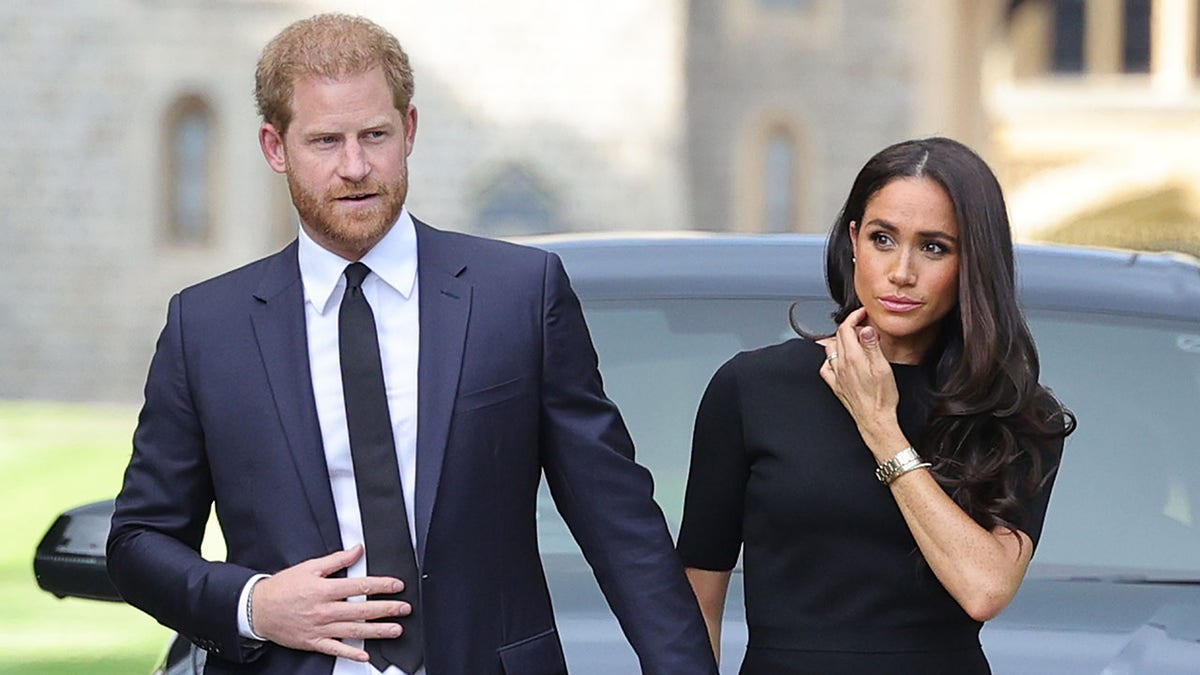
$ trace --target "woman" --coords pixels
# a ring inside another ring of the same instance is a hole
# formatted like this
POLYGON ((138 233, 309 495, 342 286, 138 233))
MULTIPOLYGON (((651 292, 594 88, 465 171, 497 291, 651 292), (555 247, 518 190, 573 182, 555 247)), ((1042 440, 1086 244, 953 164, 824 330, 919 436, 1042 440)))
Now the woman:
POLYGON ((1064 437, 1074 429, 1074 418, 1039 383, 1038 355, 1016 300, 1011 237, 1001 190, 992 172, 972 150, 947 138, 903 142, 879 152, 861 170, 828 240, 826 271, 838 329, 820 340, 795 327, 804 338, 737 355, 715 373, 698 410, 679 549, 717 651, 720 647, 720 624, 731 571, 742 548, 749 641, 742 674, 857 673, 990 673, 978 640, 980 626, 1007 606, 1021 583, 1039 535, 1064 437))

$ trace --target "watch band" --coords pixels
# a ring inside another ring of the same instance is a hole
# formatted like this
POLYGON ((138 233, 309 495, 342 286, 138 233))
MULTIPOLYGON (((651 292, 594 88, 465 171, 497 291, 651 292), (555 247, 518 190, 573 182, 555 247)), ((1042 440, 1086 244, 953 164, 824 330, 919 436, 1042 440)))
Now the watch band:
POLYGON ((911 471, 923 468, 929 468, 931 464, 924 461, 918 453, 911 446, 905 448, 884 463, 878 465, 875 472, 877 479, 885 485, 889 485, 900 476, 911 471))

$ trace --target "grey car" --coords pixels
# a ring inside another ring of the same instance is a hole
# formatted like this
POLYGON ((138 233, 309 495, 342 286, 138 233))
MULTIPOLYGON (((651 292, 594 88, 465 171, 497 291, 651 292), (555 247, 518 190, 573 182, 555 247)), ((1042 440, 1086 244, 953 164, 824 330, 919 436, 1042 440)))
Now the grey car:
MULTIPOLYGON (((983 645, 996 674, 1167 674, 1200 673, 1200 262, 1183 256, 1022 245, 1017 260, 1021 299, 1042 355, 1042 379, 1079 417, 1079 430, 1068 440, 1041 541, 1026 581, 1010 607, 983 629, 983 645)), ((693 417, 707 380, 721 363, 737 352, 794 337, 786 319, 793 301, 797 319, 809 329, 828 329, 831 306, 823 281, 823 239, 799 235, 745 237, 684 235, 616 238, 551 237, 528 241, 561 254, 583 303, 609 394, 622 410, 638 448, 638 458, 656 477, 656 497, 674 531, 680 520, 693 417)), ((577 674, 637 673, 638 665, 547 492, 543 492, 539 510, 540 542, 569 666, 577 674)), ((63 514, 41 545, 35 563, 42 586, 55 594, 116 599, 103 574, 103 542, 112 505, 104 502, 63 514)), ((722 673, 736 673, 746 642, 739 570, 735 571, 723 634, 722 673)), ((194 673, 204 653, 177 638, 162 666, 166 673, 194 673)))

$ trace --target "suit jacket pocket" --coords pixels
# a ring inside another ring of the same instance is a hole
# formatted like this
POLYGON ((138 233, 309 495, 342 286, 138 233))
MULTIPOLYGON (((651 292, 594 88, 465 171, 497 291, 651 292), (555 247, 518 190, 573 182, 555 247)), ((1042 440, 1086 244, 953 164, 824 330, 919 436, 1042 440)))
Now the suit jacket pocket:
POLYGON ((455 408, 455 413, 460 413, 496 405, 517 397, 531 390, 531 381, 529 377, 522 376, 516 378, 461 394, 458 397, 455 408))
POLYGON ((500 648, 498 652, 506 675, 567 675, 567 670, 563 653, 556 630, 552 628, 544 632, 500 648))

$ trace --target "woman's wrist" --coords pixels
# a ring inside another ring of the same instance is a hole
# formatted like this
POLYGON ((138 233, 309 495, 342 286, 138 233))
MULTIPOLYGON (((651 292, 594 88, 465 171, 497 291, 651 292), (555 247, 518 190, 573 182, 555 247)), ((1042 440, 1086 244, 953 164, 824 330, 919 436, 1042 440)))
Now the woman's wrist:
POLYGON ((871 428, 860 429, 860 433, 865 443, 872 454, 877 464, 883 464, 891 459, 911 444, 900 429, 898 422, 892 420, 885 423, 875 425, 871 428))
POLYGON ((915 470, 931 468, 931 464, 923 459, 912 447, 907 447, 885 462, 878 464, 875 474, 879 481, 889 486, 900 477, 915 470))

